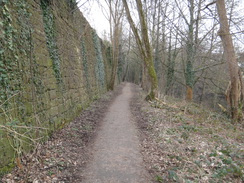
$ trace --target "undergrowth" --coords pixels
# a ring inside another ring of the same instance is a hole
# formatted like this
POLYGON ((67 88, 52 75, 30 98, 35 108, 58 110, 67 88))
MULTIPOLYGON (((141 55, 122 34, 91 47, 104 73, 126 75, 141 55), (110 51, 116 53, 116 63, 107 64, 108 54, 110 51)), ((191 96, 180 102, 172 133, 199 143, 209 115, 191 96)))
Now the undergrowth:
POLYGON ((198 105, 193 103, 189 103, 168 99, 163 101, 159 100, 146 104, 141 110, 148 116, 147 131, 150 137, 143 141, 143 151, 145 159, 150 165, 150 172, 152 172, 156 182, 184 182, 188 183, 193 182, 240 182, 244 181, 243 156, 244 155, 243 142, 244 136, 242 124, 234 124, 223 114, 213 112, 198 105))

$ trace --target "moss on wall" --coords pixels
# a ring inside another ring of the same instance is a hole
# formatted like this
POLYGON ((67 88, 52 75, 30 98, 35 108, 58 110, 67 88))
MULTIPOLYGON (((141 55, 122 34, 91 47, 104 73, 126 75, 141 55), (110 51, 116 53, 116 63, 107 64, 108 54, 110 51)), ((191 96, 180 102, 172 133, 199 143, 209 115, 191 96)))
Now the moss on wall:
POLYGON ((106 84, 109 79, 109 74, 105 74, 111 70, 111 66, 106 56, 106 49, 94 30, 90 26, 80 11, 76 8, 73 0, 68 1, 64 0, 57 1, 51 0, 21 0, 15 1, 5 0, 4 2, 0 2, 2 7, 0 11, 0 102, 0 174, 11 168, 15 163, 15 158, 30 150, 34 143, 45 140, 48 134, 52 133, 55 129, 59 128, 76 117, 92 100, 102 95, 106 90, 106 84))

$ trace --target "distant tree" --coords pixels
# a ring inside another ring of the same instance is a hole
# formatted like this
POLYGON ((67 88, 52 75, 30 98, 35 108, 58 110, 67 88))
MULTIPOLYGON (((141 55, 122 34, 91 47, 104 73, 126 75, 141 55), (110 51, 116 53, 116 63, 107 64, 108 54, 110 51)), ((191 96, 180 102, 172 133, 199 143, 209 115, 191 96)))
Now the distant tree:
POLYGON ((186 100, 188 101, 192 101, 193 97, 193 87, 195 83, 195 76, 194 63, 196 59, 197 49, 199 45, 199 36, 198 38, 199 32, 199 26, 201 18, 200 19, 200 14, 202 2, 202 0, 197 1, 193 0, 187 0, 188 4, 187 5, 189 13, 189 15, 185 15, 182 9, 183 8, 179 6, 178 0, 175 0, 176 4, 181 15, 186 24, 188 29, 187 31, 187 35, 185 39, 186 45, 186 59, 184 71, 186 90, 186 100), (189 17, 189 21, 188 18, 188 16, 189 17))
POLYGON ((112 46, 112 68, 110 80, 108 85, 108 89, 113 90, 114 88, 116 78, 117 74, 119 59, 120 51, 120 41, 122 29, 122 25, 123 9, 124 9, 122 4, 120 0, 114 0, 116 1, 109 0, 105 0, 109 8, 109 12, 110 32, 110 39, 112 46))

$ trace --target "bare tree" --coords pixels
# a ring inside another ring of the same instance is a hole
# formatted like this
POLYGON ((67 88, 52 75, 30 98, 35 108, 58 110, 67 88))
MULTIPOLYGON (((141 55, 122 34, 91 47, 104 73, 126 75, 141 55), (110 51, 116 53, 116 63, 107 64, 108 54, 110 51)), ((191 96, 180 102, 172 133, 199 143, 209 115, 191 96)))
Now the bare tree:
POLYGON ((237 62, 233 43, 232 38, 230 31, 227 17, 226 13, 225 0, 217 0, 216 2, 217 10, 219 18, 220 28, 218 32, 223 44, 225 58, 228 64, 229 70, 230 80, 230 84, 227 93, 227 99, 230 106, 230 109, 231 115, 234 120, 238 120, 242 115, 243 90, 242 87, 243 81, 242 83, 242 78, 239 73, 239 70, 237 62), (240 106, 241 110, 238 110, 240 106), (238 105, 241 104, 241 106, 238 105))
POLYGON ((110 38, 112 45, 112 67, 111 78, 108 85, 108 89, 113 90, 114 88, 117 73, 119 58, 119 53, 120 41, 122 29, 122 24, 123 11, 123 7, 120 0, 113 1, 111 0, 105 0, 109 8, 109 13, 110 31, 110 38))
MULTIPOLYGON (((186 55, 187 55, 185 68, 185 72, 186 92, 186 100, 188 101, 192 101, 193 95, 193 88, 195 81, 195 74, 194 67, 193 63, 194 63, 197 51, 198 41, 199 22, 200 20, 200 12, 202 1, 203 0, 199 0, 197 9, 196 18, 195 15, 195 7, 194 0, 188 0, 188 5, 190 17, 190 20, 187 20, 186 16, 185 16, 180 8, 179 9, 182 15, 184 20, 188 27, 188 30, 186 44, 186 55)), ((177 0, 176 2, 177 6, 178 6, 177 0)))
POLYGON ((148 73, 148 75, 150 83, 150 90, 147 99, 152 100, 157 96, 158 88, 158 82, 154 66, 153 59, 153 55, 149 39, 148 33, 148 29, 145 16, 143 9, 141 0, 136 0, 137 9, 139 17, 140 22, 141 36, 140 36, 137 28, 131 16, 129 8, 126 0, 123 0, 123 2, 125 9, 127 17, 129 23, 136 40, 136 42, 142 56, 143 61, 144 59, 144 64, 148 73))

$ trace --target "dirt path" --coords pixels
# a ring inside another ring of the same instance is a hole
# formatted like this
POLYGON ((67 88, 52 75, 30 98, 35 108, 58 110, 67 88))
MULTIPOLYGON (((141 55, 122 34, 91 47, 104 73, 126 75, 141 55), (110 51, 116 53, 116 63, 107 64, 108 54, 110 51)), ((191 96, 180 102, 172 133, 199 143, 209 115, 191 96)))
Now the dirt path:
POLYGON ((44 143, 39 145, 31 152, 25 155, 21 159, 23 169, 17 167, 11 172, 3 177, 0 182, 15 183, 31 182, 40 183, 40 182, 47 183, 116 183, 149 183, 150 179, 147 172, 144 167, 139 145, 140 144, 138 136, 139 134, 136 123, 138 114, 136 113, 132 115, 131 111, 137 110, 141 107, 131 105, 131 109, 129 104, 137 103, 131 99, 134 99, 136 95, 135 85, 127 83, 123 83, 116 87, 115 91, 107 93, 98 100, 94 102, 86 109, 73 121, 63 128, 53 133, 51 137, 44 143))
POLYGON ((84 173, 85 174, 85 178, 84 182, 89 183, 146 183, 150 182, 147 175, 147 171, 144 169, 142 157, 140 153, 139 144, 139 140, 137 134, 138 133, 131 114, 129 105, 131 98, 134 95, 131 91, 131 84, 127 83, 126 84, 123 89, 122 94, 117 97, 111 105, 97 134, 97 138, 94 143, 93 150, 93 157, 91 161, 88 165, 84 173))

